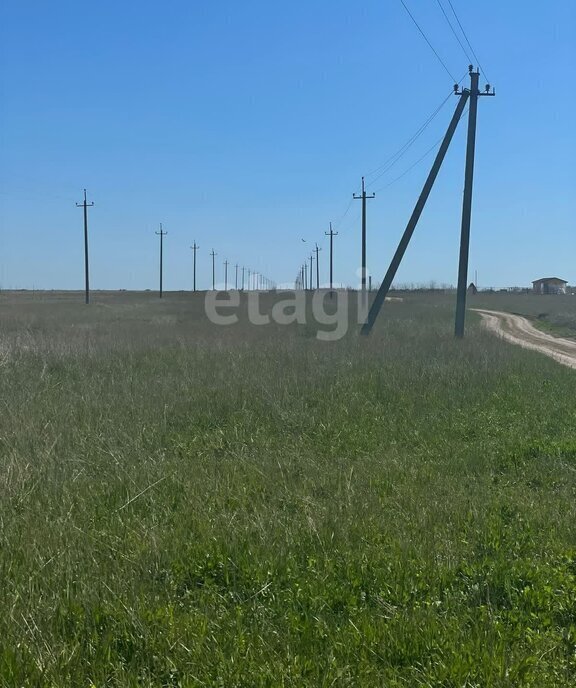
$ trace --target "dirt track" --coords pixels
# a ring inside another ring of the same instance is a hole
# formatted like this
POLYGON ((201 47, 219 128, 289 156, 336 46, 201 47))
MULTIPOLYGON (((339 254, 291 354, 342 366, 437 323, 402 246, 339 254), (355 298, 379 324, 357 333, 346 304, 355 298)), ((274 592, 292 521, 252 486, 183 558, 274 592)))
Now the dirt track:
POLYGON ((554 337, 535 328, 528 319, 518 315, 502 312, 480 309, 472 309, 480 314, 486 327, 493 332, 507 341, 520 346, 538 351, 554 359, 558 362, 569 367, 576 369, 576 340, 554 337))

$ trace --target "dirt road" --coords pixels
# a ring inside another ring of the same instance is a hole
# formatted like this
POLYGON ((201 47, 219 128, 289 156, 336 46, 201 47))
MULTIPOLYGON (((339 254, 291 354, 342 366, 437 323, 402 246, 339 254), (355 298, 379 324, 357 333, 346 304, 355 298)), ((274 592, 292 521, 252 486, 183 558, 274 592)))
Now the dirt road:
POLYGON ((576 340, 554 337, 535 328, 527 318, 509 313, 479 309, 472 309, 480 314, 487 328, 507 341, 524 347, 538 351, 554 359, 558 362, 569 367, 576 369, 576 340))

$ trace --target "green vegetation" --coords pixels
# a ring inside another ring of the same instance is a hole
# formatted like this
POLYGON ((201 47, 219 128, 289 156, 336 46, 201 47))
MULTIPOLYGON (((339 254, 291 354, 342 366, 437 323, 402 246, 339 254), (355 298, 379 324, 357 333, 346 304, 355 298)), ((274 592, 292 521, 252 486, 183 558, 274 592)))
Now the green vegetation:
MULTIPOLYGON (((335 344, 316 341, 313 326, 213 327, 203 318, 201 296, 120 295, 99 295, 88 309, 73 296, 0 296, 0 683, 1 687, 284 686, 573 687, 576 679, 576 373, 536 353, 511 346, 483 331, 472 313, 466 340, 452 338, 453 298, 420 295, 387 305, 385 316, 368 340, 353 332, 335 344)), ((503 310, 506 295, 478 298, 471 304, 503 310)))

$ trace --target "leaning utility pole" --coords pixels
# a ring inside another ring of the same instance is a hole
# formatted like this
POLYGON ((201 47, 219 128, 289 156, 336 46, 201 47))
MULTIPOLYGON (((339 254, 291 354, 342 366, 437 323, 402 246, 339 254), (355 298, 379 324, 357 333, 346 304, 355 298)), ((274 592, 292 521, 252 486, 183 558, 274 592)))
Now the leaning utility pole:
POLYGON ((353 193, 353 198, 356 200, 362 200, 362 237, 361 260, 361 287, 363 298, 365 300, 366 292, 367 271, 366 268, 367 264, 366 260, 367 246, 367 199, 375 199, 375 194, 367 195, 365 187, 365 180, 362 176, 362 193, 359 195, 353 193))
POLYGON ((192 247, 190 247, 193 251, 194 252, 193 261, 193 291, 196 292, 196 254, 199 247, 194 240, 194 243, 192 247))
POLYGON ((163 232, 162 223, 160 223, 160 232, 155 233, 160 236, 160 259, 159 264, 160 262, 159 281, 159 298, 162 298, 163 294, 163 236, 167 235, 167 232, 163 232))
POLYGON ((228 267, 229 263, 226 259, 226 261, 224 261, 225 273, 225 291, 229 290, 228 289, 228 267))
POLYGON ((318 290, 320 286, 319 273, 319 251, 321 250, 316 243, 315 245, 316 261, 316 276, 317 290, 318 290))
POLYGON ((212 251, 210 255, 212 256, 212 289, 215 290, 215 256, 218 255, 214 252, 214 248, 212 251))
POLYGON ((460 89, 457 83, 454 87, 454 93, 459 96, 459 101, 418 200, 385 276, 372 303, 366 320, 360 332, 365 335, 370 333, 397 271, 429 196, 468 100, 474 98, 470 105, 466 169, 466 177, 463 210, 457 309, 455 331, 457 336, 463 336, 466 293, 470 221, 477 108, 477 97, 486 95, 495 96, 495 91, 488 84, 484 92, 480 93, 478 89, 479 73, 470 65, 471 89, 460 89))
POLYGON ((330 221, 330 231, 325 233, 325 235, 330 237, 330 292, 332 296, 333 284, 333 237, 338 235, 338 232, 334 232, 332 228, 332 224, 330 221))
POLYGON ((90 300, 89 277, 89 265, 88 242, 88 217, 87 208, 95 205, 93 202, 87 204, 87 196, 86 189, 84 189, 84 201, 81 203, 76 203, 76 207, 83 207, 84 223, 84 227, 85 261, 84 259, 85 267, 85 303, 89 304, 90 300))
MULTIPOLYGON (((455 337, 463 338, 464 334, 467 286, 470 234, 475 151, 478 99, 480 96, 495 95, 488 84, 483 94, 479 90, 479 80, 480 74, 479 70, 474 71, 471 65, 469 69, 471 81, 469 100, 469 111, 465 173, 465 181, 462 216, 457 297, 455 324, 455 337)), ((458 93, 456 87, 454 93, 458 93)))

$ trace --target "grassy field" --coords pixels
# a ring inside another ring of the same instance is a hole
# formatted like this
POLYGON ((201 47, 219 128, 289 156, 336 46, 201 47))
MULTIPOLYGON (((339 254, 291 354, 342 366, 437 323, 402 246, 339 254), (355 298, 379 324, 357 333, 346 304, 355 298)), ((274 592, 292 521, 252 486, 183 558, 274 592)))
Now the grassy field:
MULTIPOLYGON (((203 315, 202 296, 169 295, 161 302, 152 294, 97 294, 89 308, 74 294, 1 294, 0 313, 0 686, 5 687, 277 687, 573 687, 576 677, 576 373, 537 353, 510 346, 480 329, 478 316, 470 313, 466 340, 452 338, 454 297, 417 295, 390 304, 370 339, 358 337, 355 329, 338 342, 318 342, 314 326, 212 326, 203 315)), ((568 312, 576 321, 576 300, 497 295, 478 295, 470 305, 529 314, 568 312)))

